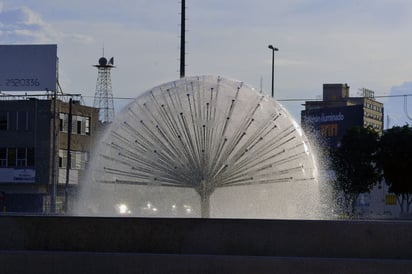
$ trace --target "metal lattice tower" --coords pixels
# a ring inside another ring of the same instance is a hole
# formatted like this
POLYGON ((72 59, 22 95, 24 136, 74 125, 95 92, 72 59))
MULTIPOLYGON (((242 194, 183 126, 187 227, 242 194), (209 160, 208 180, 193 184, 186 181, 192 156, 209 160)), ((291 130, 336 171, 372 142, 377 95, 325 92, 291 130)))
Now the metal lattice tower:
POLYGON ((98 68, 98 74, 94 99, 94 107, 101 109, 99 115, 99 120, 103 123, 112 122, 114 118, 114 106, 112 89, 111 80, 111 69, 115 67, 114 64, 114 60, 113 56, 109 61, 104 57, 102 57, 98 60, 99 64, 93 66, 98 68))

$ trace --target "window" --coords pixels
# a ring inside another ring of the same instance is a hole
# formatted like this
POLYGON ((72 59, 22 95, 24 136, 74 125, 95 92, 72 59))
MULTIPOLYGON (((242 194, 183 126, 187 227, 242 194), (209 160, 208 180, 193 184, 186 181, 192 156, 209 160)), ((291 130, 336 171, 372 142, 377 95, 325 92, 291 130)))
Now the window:
POLYGON ((34 165, 34 148, 29 148, 23 147, 21 148, 0 148, 0 167, 5 168, 12 167, 10 168, 20 167, 18 168, 25 167, 33 167, 34 165))
MULTIPOLYGON (((86 135, 90 135, 90 117, 79 116, 77 115, 72 115, 72 134, 86 135)), ((60 131, 64 132, 68 132, 68 114, 64 113, 60 113, 59 120, 60 118, 60 131)))
POLYGON ((81 134, 82 132, 82 121, 77 120, 77 134, 81 134))
POLYGON ((1 112, 0 110, 0 130, 8 130, 9 128, 9 112, 3 112, 5 111, 1 112))
POLYGON ((66 155, 67 157, 67 151, 65 150, 59 150, 58 154, 59 160, 59 167, 62 168, 66 167, 67 163, 66 165, 67 158, 66 155))
POLYGON ((27 148, 27 166, 30 167, 34 167, 35 161, 35 155, 34 148, 27 148))
POLYGON ((16 148, 8 148, 7 151, 7 161, 8 167, 16 167, 16 161, 17 157, 16 148))
POLYGON ((62 132, 67 132, 68 130, 68 114, 62 113, 60 113, 59 116, 59 130, 62 132))
POLYGON ((61 114, 60 113, 59 122, 59 131, 63 132, 64 126, 64 122, 61 116, 63 115, 61 114))
MULTIPOLYGON (((81 169, 85 169, 87 161, 88 161, 88 156, 87 152, 77 151, 71 151, 71 169, 76 169, 80 170, 81 169)), ((66 168, 67 164, 67 150, 59 150, 59 167, 62 168, 66 168)))
POLYGON ((3 167, 7 167, 7 148, 0 148, 0 167, 5 168, 3 167))
POLYGON ((90 117, 85 117, 85 130, 84 130, 86 135, 90 135, 90 117))
POLYGON ((71 167, 74 169, 81 169, 82 165, 81 152, 75 151, 73 152, 72 153, 72 160, 71 167))
POLYGON ((26 148, 17 148, 17 167, 26 167, 27 165, 27 152, 26 148))

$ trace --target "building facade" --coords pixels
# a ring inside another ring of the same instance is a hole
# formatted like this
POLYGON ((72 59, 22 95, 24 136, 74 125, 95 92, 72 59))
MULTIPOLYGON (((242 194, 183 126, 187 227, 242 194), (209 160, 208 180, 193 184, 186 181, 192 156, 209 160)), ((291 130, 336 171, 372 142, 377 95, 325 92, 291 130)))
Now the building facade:
POLYGON ((52 98, 43 99, 29 98, 16 100, 12 98, 5 99, 0 100, 0 204, 3 212, 40 212, 45 213, 50 212, 50 202, 56 200, 56 212, 63 212, 66 197, 65 193, 72 193, 78 185, 85 171, 95 132, 97 132, 99 113, 98 109, 82 105, 77 100, 70 103, 56 100, 56 108, 52 98), (70 105, 71 109, 72 124, 70 138, 70 153, 71 165, 69 169, 69 180, 66 180, 69 130, 68 126, 70 105), (52 131, 55 130, 55 139, 52 131))
MULTIPOLYGON (((306 132, 313 136, 320 142, 321 146, 333 148, 339 145, 340 141, 347 130, 355 126, 371 127, 376 130, 379 134, 383 134, 384 122, 384 109, 383 104, 375 100, 373 91, 366 89, 361 90, 361 96, 357 97, 349 97, 349 86, 346 84, 323 84, 323 101, 309 101, 305 102, 305 109, 301 113, 301 123, 306 132)), ((370 193, 361 193, 356 203, 355 210, 356 216, 362 218, 394 218, 399 217, 399 206, 397 203, 396 196, 388 191, 388 187, 383 181, 372 189, 370 193)), ((339 215, 343 206, 343 196, 338 194, 336 198, 336 214, 339 215)))
POLYGON ((383 104, 375 100, 374 96, 374 92, 366 89, 362 89, 362 96, 358 97, 349 97, 349 86, 346 84, 323 84, 323 101, 306 101, 304 105, 306 109, 301 112, 301 124, 305 131, 313 135, 322 140, 324 145, 331 147, 337 147, 344 134, 348 129, 355 126, 372 127, 380 134, 383 132, 384 111, 383 104))

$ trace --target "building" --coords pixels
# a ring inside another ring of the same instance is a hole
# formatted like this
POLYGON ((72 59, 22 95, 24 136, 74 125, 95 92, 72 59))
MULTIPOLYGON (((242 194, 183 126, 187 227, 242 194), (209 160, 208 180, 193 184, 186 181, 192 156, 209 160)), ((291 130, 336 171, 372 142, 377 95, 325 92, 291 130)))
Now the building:
MULTIPOLYGON (((349 86, 346 84, 323 84, 323 101, 306 101, 304 105, 306 109, 301 112, 301 123, 306 132, 315 136, 321 143, 325 147, 334 147, 338 146, 340 141, 347 130, 354 126, 373 127, 379 134, 383 134, 384 109, 383 104, 375 100, 373 91, 366 89, 361 89, 361 96, 357 97, 349 97, 349 86)), ((362 193, 356 202, 355 211, 356 216, 367 218, 393 218, 399 216, 399 207, 394 194, 388 192, 388 186, 382 182, 374 187, 370 193, 362 193)), ((342 197, 338 195, 336 201, 336 209, 338 213, 342 207, 342 197)))
POLYGON ((366 89, 362 89, 362 96, 358 97, 349 97, 349 86, 346 84, 323 84, 323 101, 306 101, 304 105, 306 109, 301 112, 301 124, 305 131, 316 136, 320 136, 325 145, 336 148, 347 129, 356 126, 373 127, 380 135, 383 131, 384 109, 383 104, 375 100, 373 91, 366 89))
POLYGON ((65 193, 72 193, 76 189, 85 170, 91 149, 93 136, 97 130, 98 125, 99 109, 82 105, 78 101, 64 102, 60 100, 56 100, 56 108, 54 108, 54 100, 50 97, 42 99, 12 96, 3 96, 0 101, 0 204, 4 212, 50 212, 50 203, 55 201, 56 212, 63 212, 65 202, 65 193), (72 110, 72 128, 70 136, 71 167, 69 171, 69 179, 66 186, 66 172, 69 131, 68 125, 70 105, 72 110), (56 133, 56 138, 53 138, 53 128, 56 133))

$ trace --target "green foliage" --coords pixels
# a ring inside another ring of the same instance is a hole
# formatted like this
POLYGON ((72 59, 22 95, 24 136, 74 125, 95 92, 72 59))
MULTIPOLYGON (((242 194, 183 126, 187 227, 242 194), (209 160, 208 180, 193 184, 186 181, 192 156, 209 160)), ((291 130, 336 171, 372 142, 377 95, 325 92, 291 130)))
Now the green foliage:
POLYGON ((381 179, 382 174, 390 192, 396 194, 399 205, 402 213, 409 213, 412 208, 412 181, 411 177, 412 165, 412 129, 407 125, 401 127, 394 127, 384 132, 380 139, 375 131, 370 128, 355 127, 347 131, 341 141, 341 146, 331 151, 331 158, 336 177, 335 184, 335 190, 344 194, 344 206, 353 213, 356 200, 360 193, 368 193, 381 179))
POLYGON ((386 131, 381 138, 378 153, 378 165, 382 170, 386 183, 389 187, 389 191, 396 194, 401 208, 401 213, 408 212, 412 201, 412 182, 411 178, 412 162, 412 129, 407 125, 400 127, 394 127, 386 131), (405 202, 407 207, 405 211, 405 207, 404 209, 405 202))
POLYGON ((380 180, 380 173, 375 163, 375 157, 378 145, 378 134, 371 128, 353 127, 344 134, 339 147, 332 151, 331 156, 332 163, 336 176, 335 189, 343 193, 345 198, 345 207, 351 207, 352 214, 353 213, 356 200, 360 193, 368 193, 380 180))
POLYGON ((386 131, 382 138, 381 138, 379 154, 379 165, 383 170, 385 179, 390 191, 396 194, 407 193, 412 193, 412 184, 409 179, 411 175, 412 161, 412 131, 407 125, 402 127, 394 127, 386 131))

